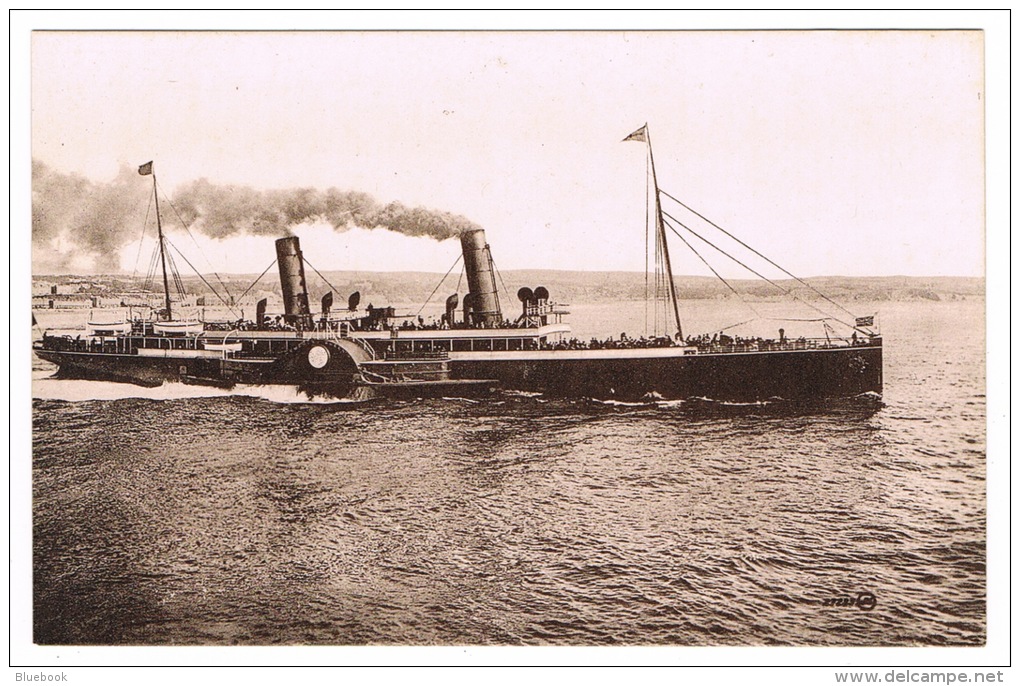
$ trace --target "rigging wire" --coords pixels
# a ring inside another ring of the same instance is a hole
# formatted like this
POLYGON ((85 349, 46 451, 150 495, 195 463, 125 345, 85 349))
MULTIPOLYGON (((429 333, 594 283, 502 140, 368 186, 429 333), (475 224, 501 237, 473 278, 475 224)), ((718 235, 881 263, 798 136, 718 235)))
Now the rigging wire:
POLYGON ((773 266, 814 292, 818 295, 850 316, 855 316, 854 313, 830 298, 816 288, 779 265, 732 234, 667 192, 660 189, 661 193, 674 201, 707 223, 766 261, 773 266))
POLYGON ((825 334, 827 342, 831 343, 830 334, 831 332, 835 337, 836 333, 832 328, 827 322, 823 322, 823 327, 825 334))
MULTIPOLYGON (((416 314, 416 316, 420 315, 421 313, 431 300, 431 299, 439 289, 453 270, 462 259, 462 255, 458 255, 457 258, 423 304, 416 314)), ((459 289, 459 282, 458 287, 459 289)))
POLYGON ((150 259, 145 281, 143 285, 143 291, 149 291, 152 289, 155 276, 156 268, 158 261, 159 247, 157 244, 154 248, 150 256, 150 259))
POLYGON ((827 316, 820 318, 803 318, 781 317, 775 317, 765 318, 769 321, 777 321, 781 322, 785 321, 804 322, 824 322, 833 319, 833 317, 827 316))
MULTIPOLYGON (((181 257, 185 262, 196 274, 201 280, 228 309, 233 315, 237 316, 238 314, 234 308, 208 281, 194 266, 180 250, 164 235, 164 239, 181 257)), ((175 268, 175 279, 179 279, 175 268)), ((169 251, 167 254, 170 255, 169 251)))
POLYGON ((508 303, 513 303, 509 292, 504 281, 501 273, 496 266, 490 252, 489 259, 493 269, 499 277, 501 283, 508 303))
MULTIPOLYGON (((211 264, 194 237, 188 226, 184 221, 177 209, 168 196, 164 193, 166 202, 170 205, 181 224, 192 241, 211 269, 211 264)), ((226 284, 215 270, 212 271, 215 277, 223 287, 228 298, 233 298, 226 284)))
POLYGON ((186 295, 186 291, 183 284, 178 268, 172 254, 168 252, 167 259, 177 292, 179 297, 183 299, 186 295))
MULTIPOLYGON (((773 281, 742 262, 714 244, 671 215, 663 211, 664 215, 696 237, 741 266, 786 294, 829 318, 833 319, 850 328, 856 329, 856 327, 830 315, 813 304, 801 298, 791 291, 773 281)), ((669 225, 669 227, 675 234, 680 235, 674 226, 669 225)))
POLYGON ((265 275, 276 263, 277 261, 274 257, 274 260, 270 264, 242 294, 237 298, 236 302, 240 303, 240 302, 251 290, 265 275))
MULTIPOLYGON (((302 254, 302 259, 333 291, 340 295, 341 291, 331 284, 302 254)), ((265 273, 263 271, 263 276, 265 273)))
MULTIPOLYGON (((745 300, 743 296, 723 277, 719 273, 681 234, 673 230, 681 240, 711 271, 720 281, 722 281, 737 298, 755 314, 758 319, 762 318, 761 314, 749 303, 745 300)), ((671 230, 674 227, 670 226, 671 230)))
POLYGON ((749 319, 738 323, 727 326, 719 330, 719 333, 756 321, 762 318, 757 317, 755 318, 749 319))
POLYGON ((143 222, 141 233, 139 240, 138 250, 136 254, 136 258, 132 273, 132 279, 136 276, 138 264, 143 242, 149 214, 151 210, 153 200, 151 195, 149 198, 145 218, 143 222))

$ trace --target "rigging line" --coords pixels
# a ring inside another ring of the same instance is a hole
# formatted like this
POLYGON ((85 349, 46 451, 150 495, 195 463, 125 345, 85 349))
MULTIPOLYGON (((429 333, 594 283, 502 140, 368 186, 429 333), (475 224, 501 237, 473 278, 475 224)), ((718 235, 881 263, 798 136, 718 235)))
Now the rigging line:
POLYGON ((159 250, 157 245, 150 255, 150 259, 145 281, 143 285, 143 291, 147 291, 151 288, 153 279, 155 275, 156 265, 158 261, 158 256, 159 250))
POLYGON ((161 271, 161 257, 163 252, 158 243, 153 252, 153 257, 150 268, 151 272, 150 276, 152 292, 157 292, 162 290, 157 282, 159 280, 161 271))
POLYGON ((158 268, 159 260, 159 252, 157 247, 153 252, 150 262, 145 284, 145 290, 151 293, 155 291, 155 286, 156 272, 158 268))
POLYGON ((179 270, 173 257, 172 253, 167 255, 167 258, 171 272, 178 295, 183 299, 186 295, 186 291, 180 275, 179 270))
POLYGON ((724 331, 738 327, 752 322, 761 318, 757 317, 755 318, 749 319, 742 322, 736 323, 720 329, 720 333, 724 331))
POLYGON ((226 300, 223 297, 193 265, 181 251, 164 235, 164 239, 182 258, 201 280, 228 309, 233 315, 237 316, 237 313, 232 305, 226 300))
POLYGON ((416 316, 421 314, 421 313, 431 300, 431 299, 439 289, 453 270, 461 260, 462 255, 458 255, 458 257, 428 297, 416 314, 416 316))
POLYGON ((823 322, 823 328, 827 342, 831 342, 830 335, 830 331, 834 335, 837 333, 825 322, 823 322))
MULTIPOLYGON (((167 244, 171 245, 187 264, 218 299, 236 316, 238 314, 229 303, 205 278, 194 266, 188 259, 181 250, 171 243, 164 231, 163 239, 167 244)), ((196 246, 211 269, 211 265, 204 253, 201 249, 187 225, 176 208, 170 200, 168 196, 165 196, 167 202, 171 207, 188 235, 196 246)), ((175 267, 173 268, 175 281, 179 282, 177 286, 182 297, 185 295, 179 275, 175 267)), ((214 275, 223 287, 228 297, 232 297, 227 286, 215 271, 213 270, 214 275)), ((158 192, 155 181, 154 179, 154 192, 158 192)))
MULTIPOLYGON (((737 264, 743 267, 759 278, 769 282, 786 295, 795 300, 799 300, 813 310, 842 324, 851 328, 856 328, 854 325, 832 316, 827 312, 808 302, 787 288, 785 288, 766 276, 756 271, 717 246, 695 230, 667 212, 662 213, 687 230, 737 264)), ((679 233, 674 226, 670 225, 670 230, 679 235, 679 233)))
POLYGON ((302 259, 331 289, 339 295, 340 295, 341 291, 331 284, 306 258, 305 259, 302 253, 302 259))
POLYGON ((233 297, 227 285, 216 271, 212 267, 208 259, 205 255, 197 241, 191 232, 189 227, 180 214, 176 207, 169 198, 169 196, 165 196, 166 202, 170 205, 181 224, 184 228, 189 237, 198 249, 200 253, 219 283, 222 285, 227 296, 231 298, 233 297))
MULTIPOLYGON (((853 328, 853 326, 833 316, 811 303, 806 301, 798 296, 792 291, 787 289, 761 274, 709 241, 689 227, 667 213, 664 212, 665 215, 692 234, 727 257, 787 295, 799 301, 828 318, 833 319, 848 327, 853 328)), ((670 225, 670 229, 679 236, 679 233, 674 226, 670 225)))
POLYGON ((821 318, 792 318, 772 317, 766 319, 769 321, 788 321, 811 322, 824 322, 834 318, 828 316, 821 318))
POLYGON ((182 302, 181 301, 182 307, 185 295, 182 283, 174 261, 172 255, 167 255, 167 261, 173 281, 175 292, 182 302))
POLYGON ((493 269, 497 274, 503 287, 505 296, 506 296, 508 303, 512 302, 509 292, 504 281, 501 273, 496 266, 490 252, 489 259, 493 269))
POLYGON ((174 286, 179 296, 184 296, 183 285, 180 279, 179 271, 173 258, 172 252, 167 255, 167 263, 169 267, 171 276, 173 278, 174 286))
MULTIPOLYGON (((190 230, 190 229, 183 219, 177 209, 168 196, 165 195, 166 202, 170 205, 181 224, 205 260, 208 266, 212 269, 211 264, 194 237, 190 230)), ((223 287, 228 297, 233 297, 226 284, 215 270, 212 271, 216 278, 223 287)))
POLYGON ((739 292, 724 278, 719 273, 682 235, 670 226, 687 247, 708 267, 717 278, 725 284, 734 295, 760 319, 762 316, 751 304, 747 302, 739 292))
POLYGON ((235 301, 239 303, 265 275, 276 263, 276 258, 270 264, 256 279, 235 301))
POLYGON ((132 278, 134 278, 137 272, 137 268, 140 256, 149 214, 151 210, 152 202, 152 198, 150 195, 148 202, 145 218, 143 222, 141 233, 139 240, 138 250, 136 254, 136 259, 132 273, 132 278))
POLYGON ((667 253, 668 247, 665 243, 665 235, 661 230, 657 230, 659 245, 659 295, 662 312, 662 318, 663 334, 668 335, 669 330, 670 308, 670 290, 669 286, 671 277, 667 268, 668 263, 667 258, 667 253))
POLYGON ((660 190, 659 191, 709 224, 766 261, 820 296, 831 304, 835 306, 850 316, 855 316, 853 312, 849 311, 846 307, 833 300, 816 288, 779 265, 735 236, 684 203, 668 193, 660 190))

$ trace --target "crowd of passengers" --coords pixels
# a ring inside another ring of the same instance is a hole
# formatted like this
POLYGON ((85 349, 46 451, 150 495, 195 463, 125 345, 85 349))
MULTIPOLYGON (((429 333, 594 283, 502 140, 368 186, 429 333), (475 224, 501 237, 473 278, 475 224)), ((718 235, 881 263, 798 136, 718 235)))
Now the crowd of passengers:
POLYGON ((628 337, 626 333, 622 333, 618 339, 612 337, 605 339, 592 338, 588 341, 572 338, 556 342, 544 342, 540 347, 544 350, 586 350, 615 349, 648 348, 655 348, 674 347, 680 344, 669 337, 647 337, 643 336, 636 338, 628 337))
MULTIPOLYGON (((499 322, 478 325, 460 321, 454 321, 451 326, 444 315, 439 319, 431 317, 427 320, 420 316, 413 318, 406 319, 397 326, 387 319, 367 317, 348 321, 352 329, 359 331, 387 331, 395 329, 405 331, 430 331, 447 330, 510 329, 533 328, 526 321, 505 319, 499 322)), ((325 328, 328 323, 321 321, 317 324, 321 328, 325 328)))
MULTIPOLYGON (((545 342, 540 349, 550 350, 627 349, 637 348, 696 347, 700 350, 766 350, 788 347, 792 345, 802 348, 807 346, 807 339, 803 337, 794 340, 786 338, 782 331, 779 340, 751 337, 731 336, 721 332, 713 334, 690 336, 683 340, 666 336, 631 338, 624 331, 618 339, 612 337, 602 340, 593 337, 588 342, 573 338, 558 342, 545 342)), ((858 341, 855 333, 851 343, 857 345, 858 341)))
POLYGON ((784 331, 780 330, 779 340, 754 337, 731 336, 721 332, 712 335, 704 334, 697 336, 688 336, 687 345, 696 347, 700 349, 720 347, 724 348, 753 349, 767 350, 777 346, 782 347, 788 346, 793 341, 799 346, 805 346, 808 339, 801 337, 795 341, 785 338, 784 331))

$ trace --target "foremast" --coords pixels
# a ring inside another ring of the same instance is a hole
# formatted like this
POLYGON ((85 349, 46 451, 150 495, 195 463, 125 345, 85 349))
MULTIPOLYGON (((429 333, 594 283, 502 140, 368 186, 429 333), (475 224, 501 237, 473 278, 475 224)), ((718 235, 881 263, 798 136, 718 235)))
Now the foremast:
POLYGON ((148 175, 152 176, 153 186, 153 192, 155 199, 155 205, 159 247, 164 289, 166 316, 167 322, 172 320, 171 300, 168 279, 168 273, 166 261, 165 241, 162 229, 159 205, 157 183, 152 160, 140 166, 138 171, 140 175, 148 175))

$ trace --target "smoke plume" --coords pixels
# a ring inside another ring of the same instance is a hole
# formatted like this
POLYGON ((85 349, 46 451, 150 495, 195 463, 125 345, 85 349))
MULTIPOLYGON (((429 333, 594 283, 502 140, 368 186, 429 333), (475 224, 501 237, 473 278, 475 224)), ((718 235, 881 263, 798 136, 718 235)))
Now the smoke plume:
POLYGON ((292 227, 305 223, 327 222, 340 232, 355 227, 371 229, 380 228, 411 236, 427 237, 441 241, 458 235, 465 230, 478 227, 466 218, 448 213, 419 207, 409 208, 398 202, 381 205, 367 193, 331 188, 325 191, 310 188, 258 191, 248 187, 213 184, 204 178, 185 185, 174 196, 173 203, 185 222, 210 237, 223 238, 235 235, 280 235, 288 233, 292 227))
MULTIPOLYGON (((168 203, 161 194, 161 212, 164 228, 172 232, 182 221, 192 231, 217 239, 247 235, 277 237, 290 234, 295 226, 324 222, 341 232, 353 228, 384 229, 410 236, 426 237, 442 241, 478 226, 460 215, 418 207, 408 207, 396 201, 383 205, 366 193, 333 189, 300 188, 287 190, 258 190, 244 186, 214 184, 204 178, 180 186, 168 203)), ((32 210, 32 237, 36 265, 56 271, 66 270, 73 259, 87 254, 93 258, 95 271, 117 271, 119 252, 124 246, 138 240, 145 217, 147 193, 151 193, 150 177, 139 177, 135 169, 123 166, 112 183, 95 183, 77 175, 55 172, 39 161, 33 161, 32 210)))
POLYGON ((35 261, 48 270, 63 271, 69 268, 74 260, 80 264, 82 255, 92 256, 95 271, 115 271, 120 268, 118 251, 126 244, 139 237, 146 210, 146 189, 144 183, 139 185, 136 170, 122 166, 113 182, 95 183, 75 174, 64 174, 51 170, 43 163, 33 160, 32 173, 32 239, 35 261))

